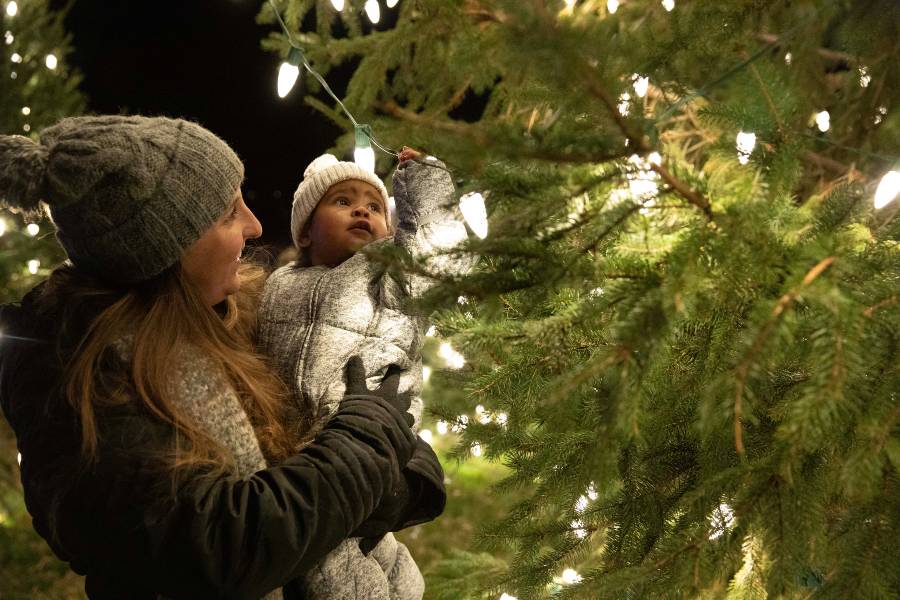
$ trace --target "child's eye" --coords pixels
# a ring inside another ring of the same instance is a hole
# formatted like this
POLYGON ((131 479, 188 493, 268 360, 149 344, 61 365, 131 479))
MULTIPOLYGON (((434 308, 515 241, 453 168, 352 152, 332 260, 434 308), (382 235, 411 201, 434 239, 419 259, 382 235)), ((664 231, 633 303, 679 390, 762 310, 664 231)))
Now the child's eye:
POLYGON ((380 213, 381 211, 381 207, 379 204, 375 203, 371 203, 369 206, 370 210, 375 213, 380 213))
POLYGON ((336 199, 336 204, 343 206, 348 206, 350 205, 350 201, 346 198, 341 197, 336 199))
POLYGON ((229 222, 235 219, 238 215, 239 210, 237 206, 235 206, 231 210, 226 217, 226 222, 229 222))

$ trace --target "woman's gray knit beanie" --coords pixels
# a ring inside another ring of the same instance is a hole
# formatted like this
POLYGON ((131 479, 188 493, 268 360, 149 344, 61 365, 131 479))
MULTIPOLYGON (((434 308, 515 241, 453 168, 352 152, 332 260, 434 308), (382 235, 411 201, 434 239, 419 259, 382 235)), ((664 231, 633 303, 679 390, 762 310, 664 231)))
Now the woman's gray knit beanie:
POLYGON ((243 179, 243 165, 235 153, 225 142, 201 126, 186 120, 132 116, 68 117, 42 132, 39 144, 24 136, 0 136, 0 203, 28 211, 37 211, 42 200, 48 205, 60 241, 71 261, 78 267, 105 278, 122 282, 135 282, 149 279, 179 261, 182 255, 231 205, 243 179))

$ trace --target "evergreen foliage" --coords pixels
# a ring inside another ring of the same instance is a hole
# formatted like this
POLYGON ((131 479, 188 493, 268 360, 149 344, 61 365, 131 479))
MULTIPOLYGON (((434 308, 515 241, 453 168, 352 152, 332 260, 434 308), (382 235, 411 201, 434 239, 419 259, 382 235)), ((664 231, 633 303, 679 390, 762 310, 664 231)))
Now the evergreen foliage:
MULTIPOLYGON (((459 458, 476 447, 511 469, 497 489, 518 499, 502 518, 482 520, 481 548, 451 556, 429 575, 432 592, 442 597, 597 598, 718 597, 900 598, 895 544, 900 530, 900 296, 899 200, 876 212, 871 203, 876 184, 899 160, 900 8, 894 0, 773 2, 753 0, 677 1, 670 12, 657 1, 539 0, 403 0, 383 24, 370 27, 358 1, 338 15, 327 0, 282 0, 276 4, 315 69, 353 71, 343 102, 386 146, 412 145, 445 159, 461 182, 461 192, 480 191, 487 197, 491 233, 465 248, 483 257, 472 276, 443 283, 428 301, 438 307, 437 333, 465 356, 465 367, 433 376, 426 401, 438 416, 461 430, 459 458), (739 132, 756 134, 753 150, 735 148, 739 132), (828 110, 831 128, 819 131, 814 115, 828 110)), ((310 78, 307 101, 343 126, 350 126, 310 78)), ((263 47, 285 54, 288 42, 276 28, 263 47)), ((383 259, 421 271, 413 259, 394 255, 383 259)), ((267 3, 259 21, 275 23, 267 3)), ((383 155, 378 166, 387 173, 393 160, 383 155)))
MULTIPOLYGON (((81 76, 66 63, 71 50, 70 39, 63 27, 64 12, 53 11, 47 0, 26 0, 17 2, 17 9, 12 17, 7 11, 8 1, 0 4, 0 133, 36 136, 38 132, 65 116, 79 114, 85 109, 85 100, 78 88, 81 76), (48 66, 48 54, 56 59, 53 69, 48 66)), ((0 418, 0 583, 0 598, 84 598, 82 579, 54 557, 46 544, 34 531, 25 508, 19 481, 15 437, 4 420, 0 418)), ((26 216, 0 208, 0 303, 16 301, 63 260, 64 255, 53 234, 53 226, 46 216, 26 216), (39 228, 35 235, 25 228, 31 223, 39 228)))
MULTIPOLYGON (((77 71, 67 66, 66 58, 71 50, 71 40, 63 25, 64 12, 51 10, 48 0, 29 0, 16 3, 15 14, 11 16, 6 9, 9 3, 4 2, 0 17, 0 32, 4 36, 0 46, 0 77, 3 92, 0 96, 0 133, 34 136, 63 117, 83 113, 86 101, 78 88, 81 78, 77 71)), ((48 218, 25 217, 0 208, 1 229, 0 244, 0 303, 17 300, 62 261, 64 255, 53 234, 53 227, 48 218), (39 229, 36 235, 29 232, 25 226, 33 222, 39 229), (38 261, 39 265, 29 267, 29 261, 38 261)))

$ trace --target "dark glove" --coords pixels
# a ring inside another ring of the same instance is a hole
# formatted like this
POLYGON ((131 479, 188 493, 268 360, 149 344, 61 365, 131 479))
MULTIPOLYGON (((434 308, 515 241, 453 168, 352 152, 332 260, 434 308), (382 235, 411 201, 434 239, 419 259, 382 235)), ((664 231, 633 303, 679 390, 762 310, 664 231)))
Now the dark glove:
POLYGON ((404 415, 407 425, 411 427, 414 422, 414 418, 408 411, 411 405, 412 394, 408 392, 402 394, 398 393, 401 369, 393 364, 388 367, 380 385, 375 391, 367 389, 364 365, 359 356, 353 356, 347 361, 346 372, 346 386, 345 399, 376 396, 385 400, 404 415))
POLYGON ((351 533, 351 537, 363 537, 360 543, 360 549, 367 554, 387 532, 398 531, 410 526, 432 520, 443 512, 446 502, 446 494, 443 482, 443 471, 433 449, 419 437, 411 459, 403 470, 399 485, 382 501, 369 518, 351 533))

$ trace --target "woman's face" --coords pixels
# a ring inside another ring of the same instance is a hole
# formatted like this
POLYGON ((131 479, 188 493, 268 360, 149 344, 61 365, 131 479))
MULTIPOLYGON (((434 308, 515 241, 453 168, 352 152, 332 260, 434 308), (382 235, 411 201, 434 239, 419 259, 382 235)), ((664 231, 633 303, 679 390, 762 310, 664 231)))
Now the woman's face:
POLYGON ((239 189, 231 208, 185 252, 181 260, 182 272, 199 290, 205 302, 212 306, 222 301, 229 295, 237 292, 240 286, 238 271, 241 262, 240 257, 247 239, 259 238, 262 231, 260 223, 245 204, 239 189))

